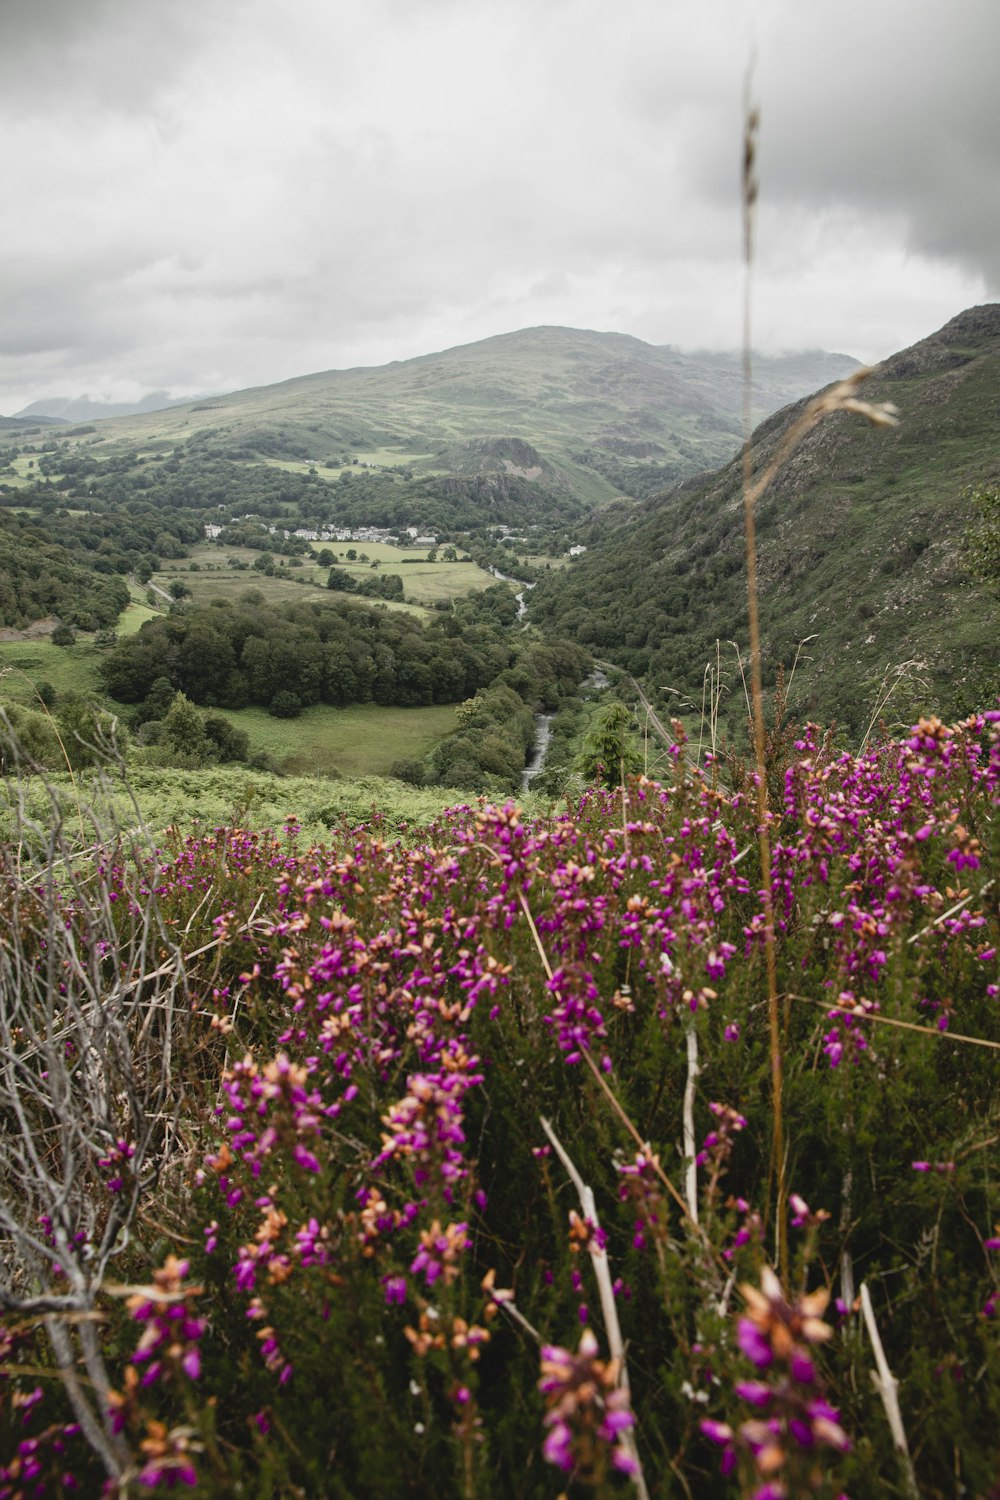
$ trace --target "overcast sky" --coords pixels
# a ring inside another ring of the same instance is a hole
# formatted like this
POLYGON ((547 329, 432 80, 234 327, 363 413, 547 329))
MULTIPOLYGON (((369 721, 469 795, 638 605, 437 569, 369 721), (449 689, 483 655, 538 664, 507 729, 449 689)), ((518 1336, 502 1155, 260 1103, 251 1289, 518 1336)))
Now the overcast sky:
POLYGON ((0 0, 0 414, 48 394, 130 400, 160 388, 181 395, 229 390, 329 368, 389 362, 539 323, 621 331, 684 348, 735 348, 740 340, 739 165, 744 77, 751 54, 761 119, 754 341, 766 349, 827 348, 874 360, 927 334, 964 307, 1000 296, 1000 0, 617 0, 291 0, 0 0))

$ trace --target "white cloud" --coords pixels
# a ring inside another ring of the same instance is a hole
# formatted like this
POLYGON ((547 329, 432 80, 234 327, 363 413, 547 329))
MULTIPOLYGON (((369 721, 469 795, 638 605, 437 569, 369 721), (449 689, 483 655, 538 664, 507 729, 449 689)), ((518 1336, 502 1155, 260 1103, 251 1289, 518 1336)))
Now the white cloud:
POLYGON ((261 383, 324 367, 383 362, 541 322, 612 328, 683 346, 733 346, 740 337, 737 180, 744 68, 752 45, 763 120, 755 325, 771 347, 835 347, 874 358, 925 334, 969 303, 1000 292, 998 113, 991 73, 1000 33, 996 0, 842 2, 836 12, 792 0, 632 0, 613 10, 597 0, 305 0, 228 0, 148 8, 123 0, 8 0, 0 105, 8 211, 0 253, 0 412, 40 395, 159 388, 181 393, 261 383))

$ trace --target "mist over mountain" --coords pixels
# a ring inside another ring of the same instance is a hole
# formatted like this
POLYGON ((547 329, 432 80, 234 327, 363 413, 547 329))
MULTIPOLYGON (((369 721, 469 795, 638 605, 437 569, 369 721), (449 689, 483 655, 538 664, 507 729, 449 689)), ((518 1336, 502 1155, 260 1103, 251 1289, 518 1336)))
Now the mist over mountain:
POLYGON ((56 419, 72 423, 148 413, 187 403, 192 397, 171 397, 167 391, 155 391, 132 403, 107 401, 84 395, 77 397, 52 397, 40 398, 13 415, 18 420, 45 418, 56 419))

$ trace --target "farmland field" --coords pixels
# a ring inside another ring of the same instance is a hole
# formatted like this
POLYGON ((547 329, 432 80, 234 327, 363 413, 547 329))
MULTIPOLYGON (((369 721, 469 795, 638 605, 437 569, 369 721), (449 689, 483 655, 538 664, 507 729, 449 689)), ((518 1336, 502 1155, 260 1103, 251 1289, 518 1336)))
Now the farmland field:
MULTIPOLYGON (((196 604, 215 598, 235 598, 248 589, 259 589, 270 602, 327 599, 326 581, 329 569, 306 557, 302 568, 290 568, 287 577, 268 577, 251 565, 261 554, 251 549, 207 543, 190 548, 190 557, 165 564, 154 576, 154 582, 166 590, 175 579, 187 585, 196 604), (231 557, 252 566, 248 568, 234 568, 228 564, 231 557)), ((399 572, 408 604, 396 607, 410 608, 424 618, 423 606, 444 599, 453 599, 490 586, 496 581, 473 561, 428 561, 426 551, 398 548, 385 543, 314 543, 314 552, 327 547, 336 557, 338 565, 359 581, 371 576, 373 562, 378 561, 382 572, 399 572), (345 559, 349 548, 359 555, 355 562, 345 559), (360 561, 362 553, 369 561, 360 561)))
POLYGON ((456 725, 454 705, 408 708, 368 705, 339 708, 317 704, 292 721, 273 718, 264 709, 217 710, 250 736, 251 751, 264 751, 273 757, 281 770, 291 775, 384 775, 398 759, 423 756, 456 725))
POLYGON ((48 638, 0 642, 0 699, 38 706, 32 685, 48 681, 57 693, 98 691, 99 687, 97 670, 102 654, 82 639, 73 647, 54 646, 48 638))

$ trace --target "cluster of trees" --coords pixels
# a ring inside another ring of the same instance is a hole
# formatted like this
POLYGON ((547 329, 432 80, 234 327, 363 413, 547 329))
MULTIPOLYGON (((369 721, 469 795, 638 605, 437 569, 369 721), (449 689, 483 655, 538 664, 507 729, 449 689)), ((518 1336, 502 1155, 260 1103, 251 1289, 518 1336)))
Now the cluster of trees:
POLYGON ((437 784, 474 792, 506 793, 519 791, 526 761, 535 739, 536 709, 555 711, 575 694, 576 688, 591 667, 589 655, 571 642, 526 640, 516 644, 511 662, 492 682, 458 707, 456 730, 437 745, 426 763, 409 760, 396 763, 392 774, 414 784, 437 784))
POLYGON ((129 602, 128 586, 120 577, 99 573, 82 564, 63 547, 46 539, 41 530, 33 525, 25 525, 16 517, 0 514, 0 625, 21 628, 50 615, 57 615, 64 623, 89 630, 112 625, 129 602))
POLYGON ((292 697, 300 707, 321 702, 339 705, 371 701, 409 706, 462 701, 490 682, 511 663, 513 647, 500 630, 485 624, 463 630, 449 613, 426 627, 410 614, 361 605, 351 600, 268 606, 259 591, 249 590, 235 603, 219 600, 146 622, 136 635, 121 640, 106 656, 100 668, 104 688, 122 703, 140 703, 161 676, 197 705, 239 708, 254 704, 288 713, 292 697))
POLYGON ((403 600, 403 583, 402 576, 398 574, 383 574, 377 573, 370 577, 357 578, 344 568, 334 566, 329 569, 327 581, 327 588, 333 591, 359 594, 371 598, 387 600, 403 600))
POLYGON ((412 477, 409 471, 378 469, 346 470, 332 483, 313 470, 293 473, 268 463, 246 461, 260 456, 241 447, 230 450, 209 435, 199 434, 184 446, 162 456, 128 452, 100 458, 92 448, 56 449, 39 456, 34 487, 9 492, 20 503, 86 506, 92 512, 155 510, 159 516, 181 513, 217 518, 221 510, 229 515, 254 515, 276 520, 294 517, 313 523, 396 528, 417 525, 443 535, 494 524, 525 525, 542 515, 555 524, 568 522, 582 515, 583 505, 565 490, 506 474, 412 477))
POLYGON ((109 712, 107 706, 91 694, 67 693, 57 696, 49 685, 43 685, 38 695, 45 707, 36 709, 17 703, 5 704, 0 722, 0 770, 12 770, 15 758, 54 771, 83 769, 106 763, 109 754, 149 766, 194 769, 237 761, 270 770, 268 756, 250 752, 248 734, 231 723, 223 714, 200 711, 183 693, 175 691, 166 678, 156 680, 145 699, 126 718, 109 712))
POLYGON ((643 500, 691 474, 693 463, 699 463, 699 457, 693 447, 681 459, 624 459, 615 454, 601 450, 585 449, 572 455, 576 462, 601 474, 622 494, 643 500))
POLYGON ((161 559, 176 560, 186 557, 188 546, 204 538, 203 522, 189 513, 160 511, 146 500, 136 500, 124 506, 87 499, 88 510, 69 510, 51 494, 21 492, 22 500, 29 499, 37 515, 27 516, 0 512, 3 528, 32 540, 57 544, 73 552, 77 565, 105 575, 135 573, 144 581, 160 566, 161 559))

